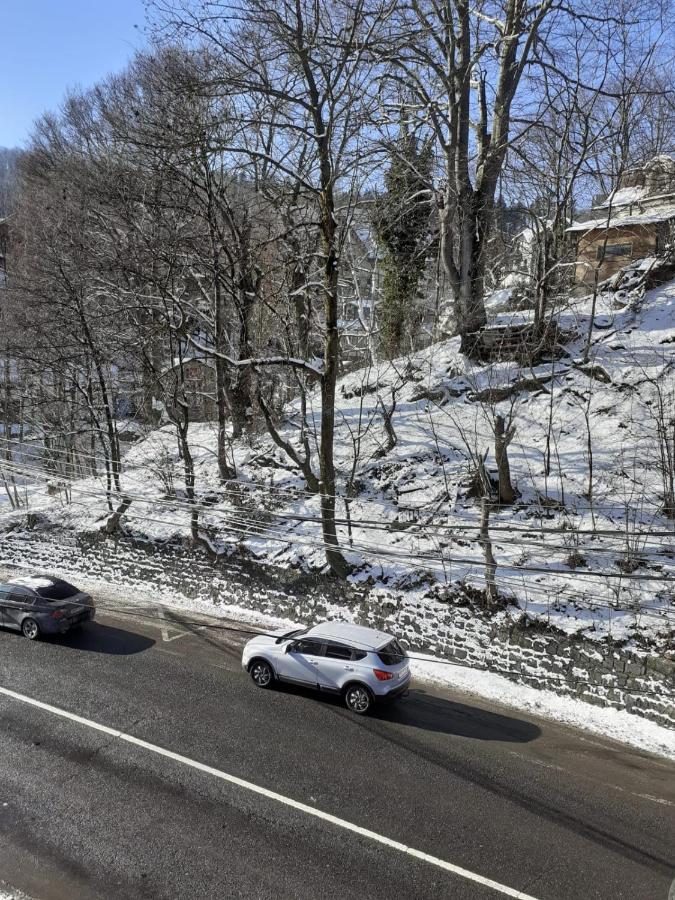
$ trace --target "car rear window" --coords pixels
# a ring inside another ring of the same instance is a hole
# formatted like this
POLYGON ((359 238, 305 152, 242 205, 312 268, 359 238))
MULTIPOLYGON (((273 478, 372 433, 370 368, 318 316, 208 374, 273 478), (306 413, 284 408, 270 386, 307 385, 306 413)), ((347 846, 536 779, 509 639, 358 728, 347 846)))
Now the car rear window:
POLYGON ((396 639, 395 639, 376 652, 378 656, 384 665, 391 666, 396 665, 403 661, 406 657, 406 654, 404 650, 396 639))
POLYGON ((43 599, 50 601, 58 601, 67 599, 79 593, 78 589, 66 581, 59 579, 52 579, 51 584, 42 586, 38 586, 34 588, 35 592, 43 599))

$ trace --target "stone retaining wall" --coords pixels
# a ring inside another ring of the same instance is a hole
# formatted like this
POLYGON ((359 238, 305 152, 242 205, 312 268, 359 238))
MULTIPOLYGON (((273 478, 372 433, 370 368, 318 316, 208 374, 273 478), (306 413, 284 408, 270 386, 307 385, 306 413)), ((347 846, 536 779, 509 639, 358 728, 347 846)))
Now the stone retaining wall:
POLYGON ((327 618, 346 617, 355 621, 392 630, 407 639, 412 649, 475 667, 488 668, 516 682, 581 699, 597 705, 629 710, 667 727, 675 728, 675 653, 657 654, 555 633, 540 626, 524 627, 520 624, 497 624, 466 607, 450 605, 433 598, 414 599, 404 593, 348 586, 333 579, 259 566, 235 556, 212 563, 204 554, 185 547, 51 530, 15 531, 0 536, 0 561, 6 565, 29 565, 32 569, 82 576, 126 588, 150 588, 160 601, 180 596, 216 606, 232 604, 265 614, 310 623, 327 618))

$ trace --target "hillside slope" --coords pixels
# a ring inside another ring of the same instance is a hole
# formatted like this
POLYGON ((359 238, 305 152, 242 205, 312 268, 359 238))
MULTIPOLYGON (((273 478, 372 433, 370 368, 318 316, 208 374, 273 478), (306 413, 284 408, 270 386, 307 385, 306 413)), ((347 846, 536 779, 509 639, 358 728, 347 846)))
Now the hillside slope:
MULTIPOLYGON (((499 616, 538 619, 563 631, 664 646, 672 640, 675 605, 675 523, 663 513, 662 453, 675 413, 675 281, 636 297, 626 291, 599 296, 588 363, 581 362, 590 313, 589 300, 574 302, 560 318, 561 328, 571 336, 561 357, 526 369, 515 363, 472 364, 458 353, 458 338, 436 344, 420 353, 353 372, 338 383, 336 458, 340 488, 340 538, 353 569, 352 582, 368 582, 385 595, 395 590, 480 606, 486 579, 483 550, 479 541, 480 503, 472 493, 472 457, 485 454, 487 469, 494 469, 494 414, 513 420, 516 432, 510 447, 511 471, 519 496, 514 504, 493 510, 489 523, 500 597, 499 616), (396 401, 389 432, 382 410, 389 410, 396 401), (551 463, 546 474, 547 446, 551 463)), ((317 497, 311 495, 283 452, 265 435, 234 445, 238 481, 222 486, 218 483, 214 425, 190 426, 204 531, 215 552, 239 551, 274 565, 324 569, 317 497)), ((172 427, 164 426, 131 446, 125 458, 124 486, 134 500, 125 520, 125 529, 152 539, 187 538, 190 518, 179 478, 181 468, 172 427), (177 495, 166 497, 166 474, 174 479, 177 495)), ((49 495, 40 481, 32 487, 31 505, 59 523, 83 530, 99 527, 105 514, 102 478, 73 482, 71 505, 49 495)), ((296 440, 298 409, 291 407, 282 431, 286 440, 296 440)), ((500 314, 495 323, 523 321, 523 315, 500 314)))

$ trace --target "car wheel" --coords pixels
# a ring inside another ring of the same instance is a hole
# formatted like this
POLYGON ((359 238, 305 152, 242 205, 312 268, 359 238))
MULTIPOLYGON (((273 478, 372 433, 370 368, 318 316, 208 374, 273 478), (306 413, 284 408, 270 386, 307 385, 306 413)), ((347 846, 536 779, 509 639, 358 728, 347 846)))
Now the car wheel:
POLYGON ((274 673, 271 665, 264 660, 260 659, 254 659, 249 666, 249 672, 256 685, 263 688, 269 687, 272 683, 274 679, 274 673))
POLYGON ((37 622, 31 618, 25 618, 21 624, 21 629, 23 636, 30 640, 38 639, 40 631, 37 622))
POLYGON ((353 712, 360 715, 366 715, 370 710, 373 702, 371 693, 365 686, 358 684, 353 684, 348 686, 345 692, 345 702, 347 707, 353 712))

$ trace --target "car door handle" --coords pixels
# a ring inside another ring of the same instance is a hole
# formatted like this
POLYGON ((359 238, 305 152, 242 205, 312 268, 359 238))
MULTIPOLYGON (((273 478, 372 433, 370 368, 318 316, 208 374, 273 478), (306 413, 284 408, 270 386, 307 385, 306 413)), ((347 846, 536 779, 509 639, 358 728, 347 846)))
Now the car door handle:
POLYGON ((314 666, 318 666, 319 665, 318 661, 314 661, 310 660, 310 664, 314 666))
POLYGON ((344 668, 348 671, 354 671, 354 667, 349 665, 345 665, 344 668))

